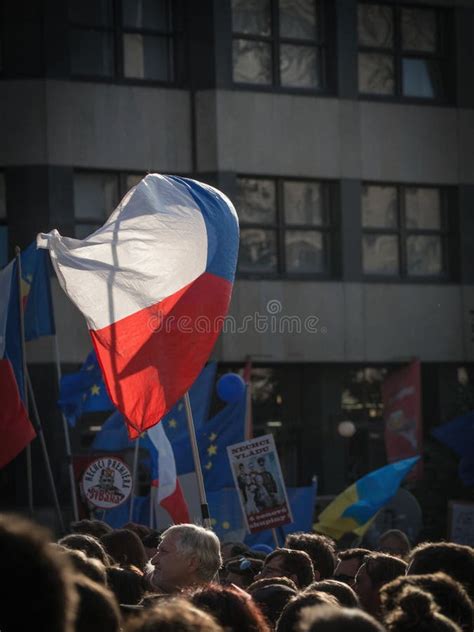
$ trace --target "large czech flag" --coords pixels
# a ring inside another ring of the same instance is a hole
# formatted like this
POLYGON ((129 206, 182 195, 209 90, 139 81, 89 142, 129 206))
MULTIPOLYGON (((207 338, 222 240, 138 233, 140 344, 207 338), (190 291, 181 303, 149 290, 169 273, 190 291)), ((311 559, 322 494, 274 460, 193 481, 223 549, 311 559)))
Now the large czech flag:
POLYGON ((237 262, 239 234, 237 215, 232 204, 224 194, 209 186, 186 178, 150 174, 128 192, 104 225, 84 240, 62 237, 56 230, 38 236, 38 247, 48 248, 61 286, 85 317, 111 399, 128 421, 129 434, 133 438, 159 421, 191 386, 206 362, 221 330, 229 306, 237 262))

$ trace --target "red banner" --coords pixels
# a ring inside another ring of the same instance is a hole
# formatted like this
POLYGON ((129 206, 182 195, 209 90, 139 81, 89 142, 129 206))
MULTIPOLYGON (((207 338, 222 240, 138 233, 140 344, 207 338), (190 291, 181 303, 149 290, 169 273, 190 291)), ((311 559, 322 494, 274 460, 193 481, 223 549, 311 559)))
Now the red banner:
MULTIPOLYGON (((422 426, 421 403, 421 370, 419 361, 414 361, 409 365, 389 375, 384 382, 382 388, 382 397, 384 408, 385 434, 385 442, 387 457, 389 463, 418 455, 422 457, 422 426)), ((413 480, 421 478, 423 471, 423 464, 421 459, 406 478, 413 480)))

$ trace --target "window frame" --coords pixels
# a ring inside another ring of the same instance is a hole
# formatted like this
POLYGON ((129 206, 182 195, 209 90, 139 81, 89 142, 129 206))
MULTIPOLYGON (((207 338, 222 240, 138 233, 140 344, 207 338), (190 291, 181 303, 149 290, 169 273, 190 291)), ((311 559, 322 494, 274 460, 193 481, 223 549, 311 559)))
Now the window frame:
POLYGON ((82 73, 74 73, 70 64, 70 80, 75 81, 99 82, 101 83, 176 88, 183 87, 185 83, 185 75, 183 66, 182 53, 179 49, 185 41, 183 24, 181 16, 182 0, 167 0, 169 10, 171 15, 170 20, 170 30, 165 33, 159 30, 127 27, 123 24, 122 11, 122 0, 111 0, 112 15, 111 26, 87 26, 69 19, 69 51, 71 51, 71 35, 73 30, 77 30, 107 32, 112 34, 113 72, 110 76, 82 73), (172 43, 168 61, 172 69, 172 79, 168 81, 154 79, 126 77, 124 73, 124 51, 123 38, 126 33, 149 35, 160 37, 165 37, 172 43))
MULTIPOLYGON (((128 172, 124 177, 124 172, 109 169, 87 168, 75 168, 73 171, 73 208, 74 230, 74 236, 78 239, 83 239, 76 236, 76 227, 82 225, 96 225, 99 229, 110 216, 106 216, 102 222, 97 222, 97 219, 92 217, 81 219, 76 218, 75 191, 74 192, 75 184, 75 176, 79 174, 94 175, 107 175, 114 176, 116 180, 118 197, 117 204, 119 203, 124 193, 122 193, 128 172)), ((115 207, 111 209, 110 214, 114 209, 115 207)))
MULTIPOLYGON (((335 182, 328 179, 319 178, 263 175, 259 174, 238 173, 236 177, 236 191, 238 179, 271 180, 275 186, 275 223, 269 224, 239 221, 241 231, 246 229, 273 230, 276 234, 276 271, 241 271, 237 266, 237 278, 255 280, 262 279, 311 280, 334 280, 335 263, 334 258, 337 251, 335 243, 337 228, 334 207, 336 197, 333 190, 335 182), (284 197, 284 182, 290 182, 318 184, 322 186, 322 195, 325 205, 326 221, 323 225, 305 224, 288 224, 285 220, 284 197), (291 272, 286 269, 286 254, 285 239, 286 231, 299 230, 317 232, 323 234, 325 271, 320 273, 316 272, 291 272)), ((239 216, 239 210, 237 206, 237 213, 239 216)))
POLYGON ((418 283, 445 283, 454 281, 455 269, 452 258, 453 244, 453 231, 452 222, 448 211, 452 205, 452 187, 435 184, 405 183, 365 180, 361 182, 361 269, 363 281, 418 283), (367 227, 363 226, 362 207, 362 191, 364 186, 392 187, 396 189, 397 197, 397 227, 393 228, 385 227, 367 227), (405 191, 410 188, 427 189, 437 189, 440 193, 440 229, 406 228, 405 191), (409 236, 434 236, 441 238, 442 273, 438 275, 409 275, 407 269, 407 241, 409 236), (378 236, 391 235, 396 236, 398 240, 398 256, 399 264, 397 274, 365 272, 364 267, 363 242, 365 235, 374 235, 378 236))
POLYGON ((391 7, 394 16, 393 47, 387 48, 363 45, 359 43, 358 23, 356 23, 357 57, 357 87, 358 99, 366 101, 397 102, 430 105, 437 105, 444 106, 453 104, 453 88, 450 69, 454 69, 451 36, 451 14, 448 8, 439 5, 405 3, 401 4, 395 3, 391 0, 357 0, 357 10, 360 5, 381 5, 391 7), (424 51, 404 50, 402 44, 402 9, 430 10, 435 12, 436 18, 437 34, 439 38, 439 50, 434 53, 424 51), (439 62, 442 74, 443 94, 433 98, 407 95, 403 94, 403 58, 413 59, 434 60, 439 62), (394 94, 379 94, 362 92, 359 87, 359 74, 358 61, 360 53, 370 53, 388 55, 394 59, 394 94))
POLYGON ((233 88, 241 90, 265 92, 279 92, 304 95, 333 95, 329 80, 329 66, 330 46, 328 34, 329 29, 327 8, 324 0, 314 0, 314 4, 316 19, 316 37, 312 39, 302 39, 280 36, 279 0, 270 0, 270 34, 265 36, 234 31, 232 21, 232 6, 230 7, 231 15, 231 75, 230 80, 233 88), (234 66, 233 61, 233 46, 234 40, 244 40, 264 43, 270 45, 271 53, 271 80, 269 84, 249 83, 234 80, 233 75, 234 66), (280 51, 281 45, 293 45, 310 47, 316 49, 318 57, 318 69, 321 81, 319 87, 289 86, 281 84, 280 59, 280 51))

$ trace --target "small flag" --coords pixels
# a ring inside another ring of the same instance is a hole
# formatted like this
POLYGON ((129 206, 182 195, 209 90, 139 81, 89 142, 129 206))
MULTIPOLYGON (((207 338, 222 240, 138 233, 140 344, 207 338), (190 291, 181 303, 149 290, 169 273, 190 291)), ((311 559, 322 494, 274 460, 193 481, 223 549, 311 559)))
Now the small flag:
POLYGON ((49 261, 48 253, 43 250, 38 250, 34 242, 21 253, 21 270, 22 274, 21 287, 22 300, 24 315, 25 341, 31 341, 43 336, 55 335, 55 327, 50 284, 49 261))

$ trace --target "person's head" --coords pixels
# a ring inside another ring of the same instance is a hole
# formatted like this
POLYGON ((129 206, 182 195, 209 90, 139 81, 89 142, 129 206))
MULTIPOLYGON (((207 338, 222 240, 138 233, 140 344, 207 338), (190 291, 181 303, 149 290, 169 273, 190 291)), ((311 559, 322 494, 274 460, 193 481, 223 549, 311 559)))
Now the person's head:
POLYGON ((367 555, 371 554, 370 550, 362 548, 352 548, 339 552, 338 556, 339 560, 334 572, 334 579, 347 584, 353 589, 355 585, 355 578, 359 569, 367 555))
POLYGON ((297 592, 299 590, 295 582, 291 579, 287 577, 270 577, 266 578, 262 578, 257 580, 247 587, 247 591, 252 595, 254 591, 269 585, 275 585, 273 584, 283 585, 297 592))
POLYGON ((128 522, 122 527, 137 534, 142 541, 148 535, 153 531, 145 525, 137 523, 132 522, 128 522))
POLYGON ((319 592, 305 592, 297 596, 290 600, 283 610, 281 615, 277 622, 276 628, 276 632, 296 632, 299 628, 303 611, 307 608, 313 606, 320 606, 324 605, 334 608, 340 608, 340 604, 334 596, 327 593, 319 592))
POLYGON ((64 549, 64 553, 70 561, 72 566, 77 572, 81 573, 93 581, 103 585, 107 584, 106 568, 103 563, 97 559, 88 557, 83 551, 71 549, 64 549))
POLYGON ((233 584, 241 588, 245 589, 253 582, 255 577, 260 571, 263 566, 263 562, 260 560, 256 560, 248 557, 238 556, 227 561, 224 566, 223 583, 228 585, 233 584))
POLYGON ((468 546, 444 542, 438 542, 434 543, 428 542, 416 546, 412 551, 408 559, 408 569, 407 574, 425 574, 440 571, 444 572, 463 585, 472 600, 474 601, 474 549, 468 546))
POLYGON ((143 571, 148 560, 143 543, 135 532, 124 529, 119 529, 105 535, 101 539, 102 544, 109 555, 117 564, 124 566, 134 566, 143 571))
POLYGON ((413 586, 406 586, 402 591, 397 601, 397 607, 388 614, 385 619, 385 623, 389 632, 407 632, 415 630, 418 632, 461 632, 461 628, 445 616, 441 614, 432 597, 429 593, 413 586))
POLYGON ((152 581, 155 586, 173 590, 189 586, 200 585, 211 581, 217 572, 221 565, 220 543, 217 537, 212 531, 193 524, 182 524, 170 527, 163 534, 155 556, 150 560, 154 567, 152 581))
POLYGON ((74 579, 75 587, 79 597, 79 602, 75 626, 75 632, 119 632, 121 620, 119 608, 115 596, 104 586, 102 586, 82 575, 76 575, 74 579))
POLYGON ((99 539, 104 535, 113 531, 111 526, 104 522, 99 520, 94 520, 84 519, 71 523, 70 528, 71 533, 91 535, 99 539))
POLYGON ((73 632, 77 598, 73 582, 73 572, 65 555, 50 545, 50 533, 30 521, 15 515, 0 514, 0 556, 3 581, 2 586, 0 616, 0 630, 7 632, 17 632, 39 629, 38 625, 41 621, 41 629, 50 632, 73 632))
POLYGON ((144 537, 142 541, 148 560, 152 558, 155 555, 157 546, 159 545, 161 534, 159 531, 154 530, 144 537))
POLYGON ((299 632, 385 632, 385 628, 370 615, 358 609, 338 608, 323 606, 314 606, 316 607, 307 608, 302 612, 299 632))
POLYGON ((272 577, 288 577, 294 581, 298 588, 304 588, 314 581, 314 573, 312 561, 308 554, 303 551, 281 548, 274 551, 266 557, 263 567, 256 579, 272 577))
POLYGON ((262 471, 266 469, 266 466, 265 457, 259 457, 257 460, 257 464, 260 470, 262 471))
POLYGON ((249 547, 244 544, 240 542, 234 542, 223 542, 221 545, 221 552, 224 563, 233 558, 237 556, 251 556, 249 547))
POLYGON ((333 540, 324 535, 308 533, 293 533, 286 536, 285 547, 290 549, 304 551, 309 555, 313 563, 314 571, 316 580, 321 580, 333 577, 336 562, 335 545, 333 540))
POLYGON ((121 568, 117 566, 112 566, 107 568, 107 582, 108 586, 115 596, 119 604, 136 605, 140 602, 145 593, 145 585, 143 576, 132 570, 121 568))
POLYGON ((400 595, 407 586, 413 586, 431 594, 441 613, 456 623, 466 632, 472 632, 473 627, 473 604, 464 588, 460 584, 444 573, 433 573, 435 574, 413 575, 401 576, 383 586, 380 591, 381 609, 384 618, 397 607, 400 595))
MULTIPOLYGON (((297 595, 297 590, 283 584, 269 583, 252 590, 251 595, 254 601, 260 608, 269 623, 274 628, 284 608, 291 599, 297 595)), ((260 580, 264 582, 268 580, 260 580)))
POLYGON ((89 557, 97 559, 105 565, 103 566, 108 566, 110 562, 109 558, 102 544, 96 537, 85 534, 70 534, 58 540, 58 543, 64 547, 69 549, 82 551, 89 557))
POLYGON ((141 615, 129 622, 126 629, 126 632, 224 632, 222 628, 211 615, 194 606, 186 600, 174 598, 163 601, 156 601, 153 606, 143 611, 141 615))
POLYGON ((379 538, 378 543, 378 550, 385 553, 400 557, 400 558, 405 559, 411 550, 411 546, 408 538, 405 533, 397 529, 393 529, 384 532, 379 538))
POLYGON ((372 615, 377 615, 380 607, 380 597, 379 592, 381 587, 385 584, 399 576, 405 574, 407 564, 400 559, 396 557, 381 553, 373 553, 365 557, 364 562, 359 569, 357 573, 355 585, 355 590, 359 598, 362 607, 372 615))
POLYGON ((267 622, 258 607, 248 595, 243 591, 239 591, 230 587, 223 587, 216 584, 210 584, 208 586, 198 589, 189 597, 192 603, 197 607, 211 614, 227 632, 270 632, 267 622))
POLYGON ((344 583, 336 580, 328 579, 310 584, 305 590, 305 592, 312 592, 316 591, 329 593, 336 597, 342 606, 348 608, 355 608, 360 607, 360 602, 355 592, 351 587, 344 583))

